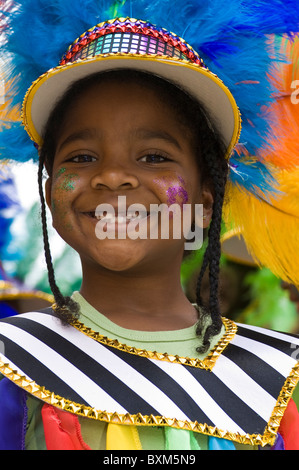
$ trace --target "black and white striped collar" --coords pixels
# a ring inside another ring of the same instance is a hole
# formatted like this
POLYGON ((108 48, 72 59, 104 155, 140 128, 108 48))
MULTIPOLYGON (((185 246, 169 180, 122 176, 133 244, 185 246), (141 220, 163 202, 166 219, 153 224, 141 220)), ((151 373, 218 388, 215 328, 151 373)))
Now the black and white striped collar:
POLYGON ((245 325, 237 325, 226 320, 226 333, 206 362, 140 350, 100 336, 78 322, 77 327, 63 326, 57 318, 45 312, 30 312, 0 321, 0 342, 3 352, 0 356, 0 372, 31 394, 48 403, 79 415, 108 422, 156 426, 171 426, 228 439, 244 444, 259 445, 273 444, 283 413, 299 378, 299 337, 245 325))

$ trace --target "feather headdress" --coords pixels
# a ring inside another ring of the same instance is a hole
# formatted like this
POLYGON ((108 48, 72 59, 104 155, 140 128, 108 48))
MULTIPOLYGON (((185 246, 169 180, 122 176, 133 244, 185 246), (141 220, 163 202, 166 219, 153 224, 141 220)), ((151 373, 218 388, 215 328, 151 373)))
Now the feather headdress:
POLYGON ((299 98, 299 35, 290 40, 286 38, 275 38, 275 44, 286 57, 286 62, 278 64, 272 74, 271 80, 277 89, 275 100, 268 109, 271 125, 269 138, 259 152, 264 160, 275 167, 276 177, 280 194, 277 198, 272 195, 266 202, 263 197, 256 197, 230 182, 227 189, 227 202, 224 213, 225 219, 228 225, 232 225, 241 233, 249 251, 257 264, 269 267, 272 272, 286 281, 299 286, 298 251, 299 229, 299 165, 295 163, 299 155, 299 98))
MULTIPOLYGON (((10 83, 10 92, 6 97, 7 108, 3 114, 4 118, 9 115, 9 110, 20 112, 20 106, 27 90, 35 79, 49 69, 55 66, 73 40, 92 26, 111 17, 128 16, 143 19, 171 31, 182 37, 198 52, 208 68, 220 78, 230 90, 235 98, 242 116, 242 129, 239 146, 230 158, 230 184, 228 195, 234 190, 237 198, 242 194, 251 195, 257 201, 268 201, 279 196, 276 174, 276 162, 268 155, 266 159, 260 150, 269 140, 274 117, 268 111, 278 92, 276 83, 268 78, 273 75, 273 64, 285 60, 284 54, 270 41, 272 35, 292 38, 298 30, 299 4, 297 0, 232 0, 228 3, 221 0, 188 0, 183 3, 177 0, 162 0, 149 2, 144 0, 126 0, 111 1, 87 0, 83 2, 76 0, 24 0, 20 3, 4 2, 1 12, 7 26, 2 39, 1 58, 4 63, 4 80, 10 83)), ((37 160, 37 153, 23 128, 20 120, 7 124, 7 120, 1 125, 0 142, 1 157, 18 161, 37 160)), ((298 165, 298 154, 292 153, 288 158, 288 165, 298 165)), ((278 273, 284 278, 283 272, 278 273)))

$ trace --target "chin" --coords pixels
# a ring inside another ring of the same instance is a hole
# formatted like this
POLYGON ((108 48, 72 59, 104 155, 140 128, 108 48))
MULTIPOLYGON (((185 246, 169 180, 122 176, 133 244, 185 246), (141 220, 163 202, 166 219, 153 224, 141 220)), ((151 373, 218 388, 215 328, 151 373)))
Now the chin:
POLYGON ((87 258, 94 264, 100 267, 110 271, 119 272, 127 271, 134 268, 141 263, 144 258, 144 250, 140 249, 140 247, 136 247, 136 244, 131 246, 123 241, 119 243, 107 244, 101 244, 96 252, 91 253, 83 258, 87 258))

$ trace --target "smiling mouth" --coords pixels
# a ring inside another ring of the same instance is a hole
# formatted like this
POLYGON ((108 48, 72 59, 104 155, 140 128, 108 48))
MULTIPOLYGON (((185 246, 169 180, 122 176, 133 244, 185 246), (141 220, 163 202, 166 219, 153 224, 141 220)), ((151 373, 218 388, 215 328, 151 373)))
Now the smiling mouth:
POLYGON ((125 214, 110 213, 96 214, 96 211, 90 211, 88 212, 83 212, 83 214, 92 219, 96 221, 102 221, 108 224, 126 224, 132 221, 136 221, 145 219, 151 214, 145 211, 139 212, 140 211, 132 212, 128 212, 125 214))

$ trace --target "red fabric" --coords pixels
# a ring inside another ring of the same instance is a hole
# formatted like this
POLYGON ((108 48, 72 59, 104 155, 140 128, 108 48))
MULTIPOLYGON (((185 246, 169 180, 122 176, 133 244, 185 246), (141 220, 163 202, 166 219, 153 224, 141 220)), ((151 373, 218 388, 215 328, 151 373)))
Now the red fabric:
POLYGON ((77 416, 71 413, 59 409, 45 403, 42 408, 42 416, 47 450, 91 450, 89 446, 83 441, 80 424, 77 416))
POLYGON ((291 399, 289 402, 283 417, 278 431, 284 440, 285 450, 299 450, 299 413, 295 402, 291 399))

